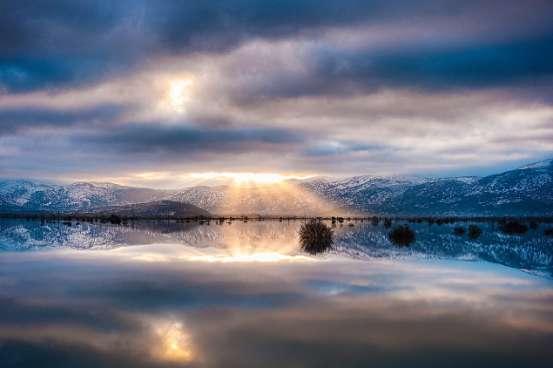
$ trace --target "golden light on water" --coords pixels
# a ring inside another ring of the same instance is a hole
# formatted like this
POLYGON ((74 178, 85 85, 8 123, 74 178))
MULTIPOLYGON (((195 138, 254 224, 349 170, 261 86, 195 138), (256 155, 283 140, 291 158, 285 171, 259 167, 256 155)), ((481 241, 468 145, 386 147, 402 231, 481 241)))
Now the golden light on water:
POLYGON ((197 355, 193 347, 190 335, 186 332, 182 323, 180 322, 169 322, 165 321, 156 325, 155 330, 156 334, 159 339, 159 345, 156 346, 154 354, 158 359, 169 362, 182 363, 187 363, 196 359, 197 355))
POLYGON ((192 256, 188 258, 189 261, 215 263, 264 263, 287 262, 297 262, 314 261, 314 259, 306 256, 298 255, 291 255, 274 252, 258 252, 260 253, 242 254, 216 254, 192 256))

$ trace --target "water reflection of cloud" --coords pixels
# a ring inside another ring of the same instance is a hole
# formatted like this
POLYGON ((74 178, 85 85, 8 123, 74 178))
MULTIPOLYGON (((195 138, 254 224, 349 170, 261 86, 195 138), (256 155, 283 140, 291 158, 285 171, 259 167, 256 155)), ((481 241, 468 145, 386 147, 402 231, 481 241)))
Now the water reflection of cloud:
MULTIPOLYGON (((358 365, 403 366, 406 360, 415 365, 477 366, 481 364, 531 365, 550 359, 550 347, 553 340, 553 298, 551 281, 502 267, 462 262, 389 260, 355 261, 331 256, 324 262, 285 262, 267 263, 247 262, 210 264, 175 258, 162 263, 137 261, 127 256, 144 252, 166 255, 179 248, 154 246, 105 252, 59 251, 28 254, 3 254, 0 259, 0 359, 11 358, 22 351, 32 351, 52 361, 52 354, 79 365, 76 356, 85 357, 92 363, 105 366, 170 366, 186 364, 212 367, 358 365)), ((22 358, 27 363, 32 355, 25 353, 22 358)))

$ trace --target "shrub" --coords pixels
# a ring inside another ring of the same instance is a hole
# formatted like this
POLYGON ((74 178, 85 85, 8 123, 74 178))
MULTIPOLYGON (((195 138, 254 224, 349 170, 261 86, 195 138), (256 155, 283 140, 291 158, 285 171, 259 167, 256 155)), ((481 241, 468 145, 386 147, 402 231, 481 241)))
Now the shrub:
POLYGON ((456 226, 453 230, 453 233, 458 236, 463 236, 465 233, 465 228, 460 226, 456 226))
POLYGON ((469 225, 468 231, 468 235, 470 239, 476 239, 481 235, 482 231, 477 225, 469 225))
POLYGON ((301 247, 303 250, 311 254, 317 254, 331 249, 333 241, 333 232, 329 226, 319 221, 310 221, 310 222, 302 224, 299 231, 299 236, 301 247))
POLYGON ((530 224, 529 223, 531 229, 534 230, 538 229, 539 225, 536 221, 531 221, 530 224))
POLYGON ((120 217, 114 214, 113 214, 109 216, 108 221, 112 224, 121 224, 121 220, 122 221, 120 217))
POLYGON ((409 226, 404 225, 393 228, 393 230, 389 232, 388 237, 391 242, 399 246, 407 246, 414 242, 415 238, 415 232, 409 228, 409 226))
POLYGON ((553 228, 548 228, 544 230, 544 235, 553 237, 553 228))
POLYGON ((385 218, 384 221, 384 227, 386 228, 390 228, 392 224, 392 220, 389 218, 385 218))
POLYGON ((502 224, 501 226, 501 230, 505 233, 511 235, 519 234, 523 234, 527 232, 529 227, 525 225, 513 220, 514 221, 508 221, 502 224))

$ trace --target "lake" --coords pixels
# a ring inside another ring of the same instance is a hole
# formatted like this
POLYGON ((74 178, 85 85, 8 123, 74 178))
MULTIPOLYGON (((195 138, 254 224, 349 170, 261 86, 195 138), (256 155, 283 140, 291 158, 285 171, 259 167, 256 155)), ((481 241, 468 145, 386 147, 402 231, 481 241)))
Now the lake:
POLYGON ((454 224, 408 224, 417 232, 414 245, 399 248, 387 241, 388 228, 366 222, 332 225, 336 240, 332 250, 315 256, 302 252, 297 241, 301 221, 181 223, 169 221, 133 222, 123 225, 29 221, 0 219, 0 367, 369 367, 493 367, 532 367, 553 365, 553 238, 543 237, 544 224, 519 236, 502 234, 495 223, 480 223, 483 233, 477 240, 453 234, 454 224))

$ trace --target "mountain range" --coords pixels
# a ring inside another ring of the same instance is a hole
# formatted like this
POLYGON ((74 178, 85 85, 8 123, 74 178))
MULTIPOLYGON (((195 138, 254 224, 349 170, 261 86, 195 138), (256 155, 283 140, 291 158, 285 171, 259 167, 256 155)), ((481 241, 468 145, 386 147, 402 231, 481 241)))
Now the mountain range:
POLYGON ((176 190, 164 190, 131 187, 108 183, 97 183, 81 182, 65 185, 51 184, 33 180, 16 180, 0 179, 0 212, 6 213, 37 212, 96 212, 102 210, 123 213, 136 213, 147 209, 147 213, 162 213, 156 207, 170 206, 172 213, 184 214, 184 208, 174 203, 184 203, 194 206, 186 208, 196 214, 205 213, 228 215, 326 215, 348 213, 366 214, 488 216, 519 215, 534 216, 553 215, 553 160, 547 160, 497 174, 481 177, 459 177, 443 178, 358 176, 337 179, 327 178, 312 178, 304 180, 292 180, 272 185, 212 185, 194 186, 176 190))

